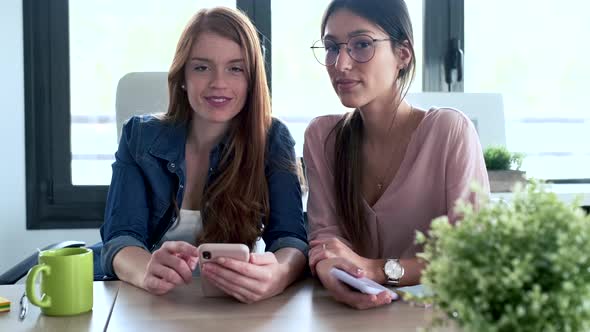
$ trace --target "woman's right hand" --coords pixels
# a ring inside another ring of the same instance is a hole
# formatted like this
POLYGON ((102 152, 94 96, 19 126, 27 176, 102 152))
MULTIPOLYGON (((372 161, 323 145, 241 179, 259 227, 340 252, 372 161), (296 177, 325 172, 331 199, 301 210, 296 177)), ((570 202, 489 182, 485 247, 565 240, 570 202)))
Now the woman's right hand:
POLYGON ((329 258, 319 261, 316 266, 316 273, 322 283, 328 290, 334 299, 357 309, 366 309, 380 306, 386 304, 391 303, 392 299, 388 292, 384 291, 376 295, 365 294, 358 291, 353 290, 349 287, 330 274, 330 270, 335 267, 345 271, 357 278, 365 276, 365 272, 357 266, 345 259, 338 257, 333 258, 329 258))
POLYGON ((184 241, 166 241, 159 249, 152 253, 142 283, 142 288, 153 294, 160 295, 165 294, 177 286, 183 284, 189 284, 192 280, 192 273, 195 269, 198 263, 199 254, 196 247, 184 241))

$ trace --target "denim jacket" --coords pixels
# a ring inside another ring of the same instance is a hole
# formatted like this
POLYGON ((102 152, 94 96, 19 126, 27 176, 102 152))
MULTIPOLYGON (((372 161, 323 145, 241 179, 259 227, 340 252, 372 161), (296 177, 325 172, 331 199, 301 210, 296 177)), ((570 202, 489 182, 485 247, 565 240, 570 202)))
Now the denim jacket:
MULTIPOLYGON (((151 252, 162 238, 175 219, 176 210, 173 204, 173 194, 181 207, 184 192, 185 174, 185 157, 186 125, 176 126, 166 123, 151 115, 134 116, 124 125, 115 161, 112 166, 113 172, 112 179, 107 198, 104 223, 100 229, 102 245, 95 246, 95 265, 100 271, 95 271, 95 278, 113 278, 115 275, 112 264, 114 256, 123 248, 129 246, 137 246, 151 252)), ((308 244, 303 218, 301 187, 297 175, 279 167, 273 160, 287 159, 295 162, 294 141, 285 125, 277 119, 273 119, 267 138, 267 148, 265 168, 269 191, 270 216, 262 235, 267 251, 273 252, 285 247, 297 248, 307 255, 308 244)), ((224 139, 210 152, 207 185, 216 178, 220 156, 224 143, 224 139)))

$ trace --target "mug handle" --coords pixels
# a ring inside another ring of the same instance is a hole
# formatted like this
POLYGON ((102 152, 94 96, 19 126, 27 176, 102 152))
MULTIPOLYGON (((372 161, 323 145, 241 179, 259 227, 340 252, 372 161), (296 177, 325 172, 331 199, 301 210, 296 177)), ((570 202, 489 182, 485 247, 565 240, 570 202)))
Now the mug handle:
POLYGON ((41 300, 35 295, 35 289, 34 285, 39 273, 43 273, 46 275, 50 275, 51 271, 50 267, 45 264, 39 264, 32 267, 28 274, 26 281, 26 293, 27 297, 32 304, 37 306, 41 308, 47 308, 51 306, 51 298, 47 294, 43 294, 41 300))

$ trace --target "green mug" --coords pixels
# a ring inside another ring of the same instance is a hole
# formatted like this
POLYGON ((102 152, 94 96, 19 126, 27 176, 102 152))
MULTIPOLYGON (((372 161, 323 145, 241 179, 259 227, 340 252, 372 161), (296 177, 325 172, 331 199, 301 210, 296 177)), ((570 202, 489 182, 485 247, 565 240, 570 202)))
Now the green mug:
POLYGON ((64 316, 80 314, 92 310, 93 302, 93 253, 91 249, 83 248, 64 248, 53 250, 47 250, 39 253, 39 264, 30 269, 26 281, 26 294, 31 304, 38 306, 45 315, 52 316, 64 316), (39 274, 43 274, 40 285, 42 295, 40 300, 35 293, 35 283, 39 274))

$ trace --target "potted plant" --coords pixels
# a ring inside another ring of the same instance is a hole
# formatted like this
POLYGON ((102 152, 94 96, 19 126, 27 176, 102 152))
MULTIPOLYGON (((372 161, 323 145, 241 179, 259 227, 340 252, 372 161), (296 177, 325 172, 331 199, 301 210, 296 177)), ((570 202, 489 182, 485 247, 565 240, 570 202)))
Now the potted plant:
POLYGON ((433 292, 431 301, 451 320, 456 322, 464 331, 590 331, 590 217, 574 204, 568 205, 559 200, 555 194, 545 191, 541 184, 532 181, 525 190, 517 189, 512 202, 484 203, 477 212, 470 204, 457 204, 463 218, 452 226, 445 217, 435 219, 427 236, 417 233, 417 242, 425 245, 423 254, 418 255, 428 263, 422 275, 422 283, 433 292))
POLYGON ((518 183, 526 183, 525 172, 520 171, 524 155, 520 153, 511 153, 505 146, 489 146, 484 151, 484 158, 489 178, 491 192, 508 192, 513 190, 514 186, 518 183))

